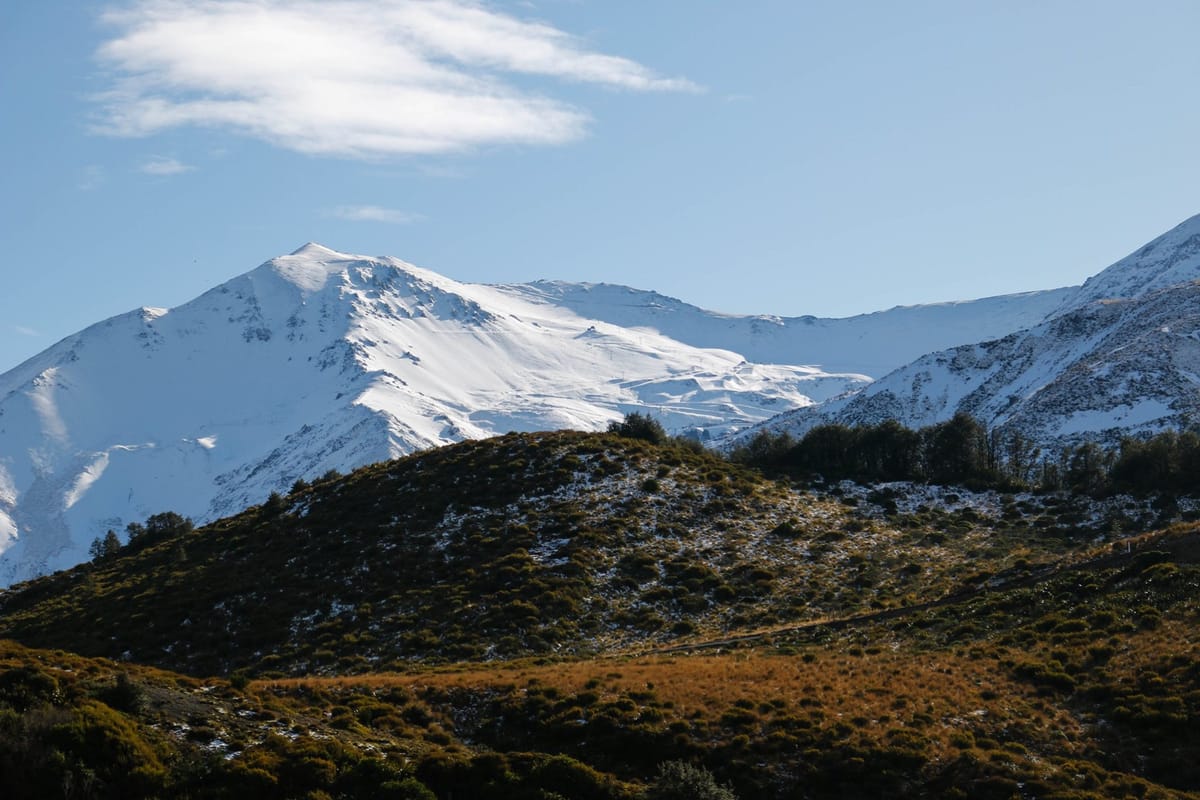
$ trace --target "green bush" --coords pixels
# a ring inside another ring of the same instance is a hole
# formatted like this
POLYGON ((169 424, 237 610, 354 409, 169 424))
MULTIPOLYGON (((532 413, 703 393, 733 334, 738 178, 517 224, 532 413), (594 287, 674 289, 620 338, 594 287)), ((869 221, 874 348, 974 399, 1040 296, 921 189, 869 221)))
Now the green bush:
POLYGON ((607 428, 608 432, 629 438, 641 439, 656 444, 664 444, 668 438, 667 434, 661 423, 648 415, 637 412, 632 412, 625 415, 624 419, 619 422, 611 422, 607 428))
POLYGON ((645 794, 645 800, 737 800, 737 797, 730 788, 718 784, 712 774, 706 768, 681 761, 668 761, 658 767, 658 775, 645 794))

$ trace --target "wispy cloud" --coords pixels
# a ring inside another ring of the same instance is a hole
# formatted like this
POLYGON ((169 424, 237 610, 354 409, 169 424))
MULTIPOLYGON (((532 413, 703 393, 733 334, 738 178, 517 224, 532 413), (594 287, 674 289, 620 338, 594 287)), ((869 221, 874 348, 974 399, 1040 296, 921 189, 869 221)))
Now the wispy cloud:
POLYGON ((514 84, 515 76, 540 76, 637 91, 694 91, 698 87, 684 79, 662 77, 636 61, 592 51, 583 41, 545 23, 522 20, 471 0, 139 0, 104 16, 119 32, 98 50, 99 60, 113 71, 113 86, 98 98, 102 109, 99 129, 119 136, 143 136, 186 124, 228 128, 306 153, 368 158, 461 151, 498 143, 558 144, 583 136, 589 119, 585 110, 514 84))
POLYGON ((88 165, 82 169, 77 185, 81 191, 91 191, 96 189, 103 185, 106 179, 106 174, 104 168, 99 165, 88 165))
POLYGON ((191 171, 195 169, 193 166, 185 164, 173 158, 155 156, 148 159, 139 166, 139 171, 156 176, 172 176, 191 171))
POLYGON ((331 215, 338 218, 351 221, 381 222, 391 224, 409 224, 424 219, 423 215, 406 212, 401 210, 371 205, 358 205, 354 206, 341 206, 332 210, 331 215))
POLYGON ((40 332, 34 329, 19 324, 15 324, 10 327, 13 331, 20 335, 28 337, 37 337, 42 336, 40 332))

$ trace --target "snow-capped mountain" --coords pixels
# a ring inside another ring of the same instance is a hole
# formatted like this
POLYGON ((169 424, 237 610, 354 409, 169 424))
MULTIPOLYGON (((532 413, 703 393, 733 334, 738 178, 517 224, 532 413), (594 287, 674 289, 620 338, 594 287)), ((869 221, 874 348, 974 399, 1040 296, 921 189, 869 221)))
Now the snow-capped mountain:
POLYGON ((1061 305, 1054 313, 1061 314, 1101 300, 1141 297, 1151 292, 1200 278, 1200 214, 1183 222, 1086 281, 1083 285, 1068 292, 1061 305))
POLYGON ((1071 287, 970 300, 895 307, 888 310, 842 318, 792 317, 731 315, 705 310, 661 294, 617 285, 542 281, 501 288, 522 298, 568 307, 581 315, 630 328, 649 327, 692 346, 732 349, 753 362, 813 364, 829 372, 863 374, 877 378, 928 352, 999 336, 1034 325, 1064 304, 1080 287, 1071 287))
POLYGON ((754 364, 732 351, 697 348, 646 328, 627 329, 505 288, 460 283, 395 259, 351 256, 311 244, 242 275, 173 310, 144 308, 102 322, 64 340, 0 378, 0 585, 84 560, 92 538, 158 511, 173 510, 201 521, 234 512, 301 478, 341 470, 466 438, 478 438, 514 430, 601 427, 630 410, 647 410, 672 430, 696 428, 717 433, 833 396, 868 380, 864 376, 828 373, 812 367, 754 364))
POLYGON ((1200 421, 1200 283, 1200 216, 1190 219, 1097 275, 1073 292, 1046 321, 1006 337, 927 354, 859 390, 816 407, 789 412, 764 424, 769 429, 801 433, 821 422, 874 423, 894 418, 913 428, 946 420, 959 410, 969 413, 991 428, 1014 429, 1045 445, 1087 438, 1112 443, 1121 436, 1190 426, 1200 421))

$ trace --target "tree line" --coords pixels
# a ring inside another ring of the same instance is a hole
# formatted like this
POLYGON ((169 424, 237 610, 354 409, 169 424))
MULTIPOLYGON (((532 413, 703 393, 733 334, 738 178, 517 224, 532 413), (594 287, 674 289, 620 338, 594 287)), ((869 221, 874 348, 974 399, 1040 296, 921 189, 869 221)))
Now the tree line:
POLYGON ((104 536, 95 538, 88 549, 91 561, 105 560, 114 557, 125 548, 135 548, 140 549, 175 535, 190 533, 194 528, 192 520, 172 511, 150 515, 144 523, 132 522, 126 526, 126 541, 122 542, 120 536, 110 528, 104 536))
POLYGON ((801 479, 850 480, 862 483, 905 481, 964 486, 975 489, 1069 491, 1097 496, 1121 493, 1187 495, 1200 494, 1200 434, 1194 431, 1167 431, 1148 438, 1127 437, 1112 449, 1089 441, 1052 451, 1039 446, 1017 431, 990 430, 966 413, 959 413, 949 420, 914 430, 892 419, 876 425, 854 426, 827 424, 815 427, 799 438, 764 430, 730 452, 730 459, 765 471, 801 479))

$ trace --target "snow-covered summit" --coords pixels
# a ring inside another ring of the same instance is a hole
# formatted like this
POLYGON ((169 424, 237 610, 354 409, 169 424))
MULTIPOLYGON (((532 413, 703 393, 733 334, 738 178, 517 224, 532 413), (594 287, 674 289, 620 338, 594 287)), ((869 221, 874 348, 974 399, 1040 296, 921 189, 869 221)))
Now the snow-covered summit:
POLYGON ((599 428, 630 410, 647 410, 673 430, 694 429, 715 435, 842 392, 868 379, 804 366, 755 364, 732 350, 693 347, 650 329, 623 327, 498 287, 461 283, 396 259, 352 255, 311 244, 247 272, 172 310, 140 309, 99 322, 0 376, 0 585, 80 561, 94 537, 168 508, 200 520, 234 512, 295 481, 467 438, 478 438, 513 430, 599 428))
POLYGON ((354 261, 354 257, 339 253, 314 242, 309 242, 288 255, 273 258, 255 271, 273 273, 294 286, 301 291, 311 293, 321 290, 332 275, 345 271, 348 262, 354 261))

